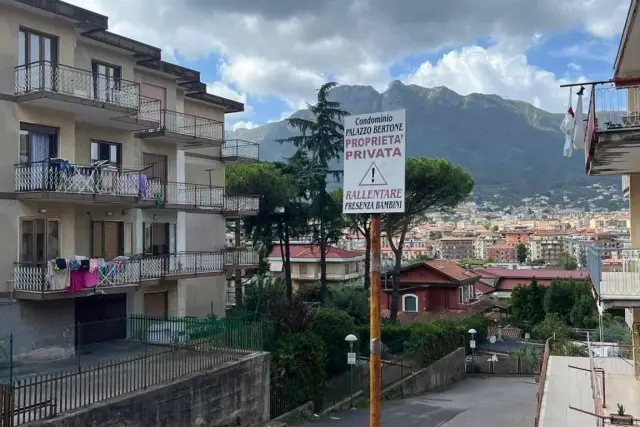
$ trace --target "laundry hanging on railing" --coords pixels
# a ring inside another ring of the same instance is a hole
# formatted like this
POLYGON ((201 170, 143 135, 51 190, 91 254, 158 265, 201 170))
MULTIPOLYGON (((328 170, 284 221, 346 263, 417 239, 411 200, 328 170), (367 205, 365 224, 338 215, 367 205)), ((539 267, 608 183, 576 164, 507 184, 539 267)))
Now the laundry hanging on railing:
POLYGON ((573 148, 577 149, 584 150, 585 146, 585 125, 583 109, 583 96, 585 88, 581 87, 577 94, 577 103, 575 111, 574 123, 573 148))
POLYGON ((564 157, 571 157, 573 149, 573 144, 575 128, 575 114, 572 107, 572 90, 570 87, 568 107, 563 120, 560 127, 561 132, 565 135, 565 139, 563 153, 564 157))

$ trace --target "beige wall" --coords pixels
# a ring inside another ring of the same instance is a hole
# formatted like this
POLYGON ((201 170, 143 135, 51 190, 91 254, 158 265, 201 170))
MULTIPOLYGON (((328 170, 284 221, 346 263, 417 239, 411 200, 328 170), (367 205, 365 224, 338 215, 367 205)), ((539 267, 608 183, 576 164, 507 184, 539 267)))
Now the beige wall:
POLYGON ((629 196, 630 216, 630 236, 633 249, 634 248, 640 247, 640 178, 640 174, 632 174, 630 177, 629 196))
POLYGON ((14 182, 15 165, 19 160, 19 116, 18 107, 14 103, 0 100, 0 139, 2 146, 2 154, 0 157, 0 192, 13 192, 15 188, 14 182))
POLYGON ((179 286, 183 287, 180 292, 184 294, 185 300, 185 313, 182 315, 200 317, 208 315, 212 313, 219 317, 224 317, 226 310, 226 278, 222 275, 217 276, 182 280, 181 279, 179 286))
POLYGON ((177 100, 177 90, 176 79, 154 73, 154 72, 145 70, 140 67, 136 67, 134 75, 134 81, 141 83, 145 82, 154 85, 166 88, 166 104, 165 109, 174 111, 178 111, 177 108, 178 103, 177 100))
POLYGON ((108 64, 121 67, 121 78, 130 81, 134 81, 134 75, 135 57, 111 50, 105 46, 97 43, 92 43, 83 38, 79 38, 75 51, 75 67, 84 70, 92 70, 92 64, 94 60, 108 64))
POLYGON ((0 3, 0 93, 13 94, 14 90, 14 69, 18 64, 18 55, 17 51, 18 41, 18 31, 20 27, 32 29, 55 36, 59 37, 59 64, 74 66, 75 56, 74 52, 76 40, 76 36, 71 24, 60 19, 54 19, 34 14, 24 13, 23 9, 17 8, 10 4, 0 3))
POLYGON ((18 230, 19 202, 12 200, 0 200, 0 236, 2 236, 2 245, 0 245, 0 292, 9 291, 9 282, 13 276, 13 262, 18 261, 18 230))
POLYGON ((198 117, 201 117, 221 122, 224 122, 224 109, 221 107, 217 108, 213 105, 209 103, 206 103, 188 98, 184 98, 184 112, 198 117))
POLYGON ((225 164, 220 161, 206 159, 196 158, 185 156, 185 181, 191 183, 205 185, 209 185, 211 176, 211 184, 214 186, 225 186, 225 164))

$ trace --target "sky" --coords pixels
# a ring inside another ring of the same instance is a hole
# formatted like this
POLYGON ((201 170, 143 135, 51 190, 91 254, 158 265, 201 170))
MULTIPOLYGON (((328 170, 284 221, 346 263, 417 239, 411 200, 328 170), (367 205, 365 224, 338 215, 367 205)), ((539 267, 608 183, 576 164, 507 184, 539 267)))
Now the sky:
POLYGON ((246 103, 244 112, 227 115, 227 129, 251 128, 284 118, 314 100, 318 88, 326 81, 333 80, 341 84, 370 85, 382 93, 394 79, 427 87, 446 86, 463 95, 474 93, 496 94, 506 98, 526 101, 551 112, 563 112, 567 108, 569 92, 558 87, 567 82, 609 80, 630 0, 277 0, 66 0, 71 3, 108 16, 110 31, 162 48, 164 60, 199 70, 209 92, 246 103))

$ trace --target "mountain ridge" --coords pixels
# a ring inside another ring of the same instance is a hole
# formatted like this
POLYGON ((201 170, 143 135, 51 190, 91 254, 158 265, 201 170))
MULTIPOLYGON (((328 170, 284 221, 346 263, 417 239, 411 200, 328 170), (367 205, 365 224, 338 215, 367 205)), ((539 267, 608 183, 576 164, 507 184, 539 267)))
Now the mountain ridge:
MULTIPOLYGON (((564 136, 559 129, 564 114, 550 113, 523 101, 505 99, 497 95, 474 94, 461 95, 445 86, 428 88, 413 84, 407 85, 395 79, 384 92, 379 92, 370 86, 341 85, 331 90, 330 99, 340 102, 343 109, 352 114, 364 114, 401 109, 407 109, 407 155, 438 157, 446 159, 468 170, 474 178, 478 191, 501 189, 514 196, 526 197, 537 193, 560 190, 570 193, 577 191, 582 187, 596 183, 611 184, 614 178, 586 177, 582 152, 577 152, 570 158, 563 157, 564 136)), ((292 155, 296 148, 275 141, 297 134, 283 120, 250 129, 241 129, 227 133, 231 137, 260 142, 260 160, 275 161, 292 155)), ((291 117, 312 117, 308 110, 297 110, 291 117)))

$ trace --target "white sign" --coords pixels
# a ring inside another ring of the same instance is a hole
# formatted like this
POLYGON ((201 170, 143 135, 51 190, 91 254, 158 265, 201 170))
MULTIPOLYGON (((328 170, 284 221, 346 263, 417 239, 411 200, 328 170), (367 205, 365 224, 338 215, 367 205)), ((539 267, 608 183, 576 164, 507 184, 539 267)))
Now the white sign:
POLYGON ((351 365, 355 365, 356 363, 356 353, 352 352, 349 352, 348 355, 348 364, 351 365))
POLYGON ((344 164, 343 213, 403 213, 405 209, 405 154, 406 110, 399 110, 387 112, 375 113, 344 117, 344 164))
POLYGON ((475 349, 476 347, 476 341, 474 340, 470 340, 470 347, 471 349, 475 349))

